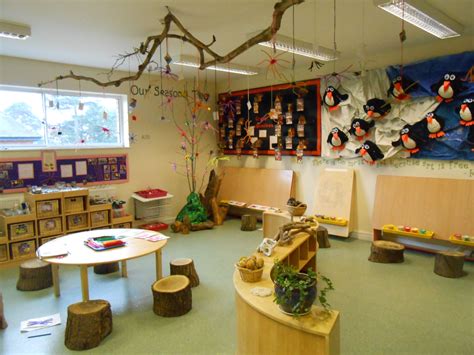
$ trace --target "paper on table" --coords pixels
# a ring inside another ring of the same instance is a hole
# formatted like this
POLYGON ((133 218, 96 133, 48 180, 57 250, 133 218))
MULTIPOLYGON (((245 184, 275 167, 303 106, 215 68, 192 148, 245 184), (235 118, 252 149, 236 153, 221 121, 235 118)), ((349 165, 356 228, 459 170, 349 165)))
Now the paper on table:
POLYGON ((54 326, 61 324, 60 314, 58 313, 52 315, 38 318, 30 319, 25 321, 21 321, 20 330, 22 332, 27 332, 41 329, 54 326))
POLYGON ((68 255, 69 253, 68 248, 67 250, 66 245, 57 245, 49 246, 45 244, 37 253, 37 255, 40 259, 49 258, 68 255))

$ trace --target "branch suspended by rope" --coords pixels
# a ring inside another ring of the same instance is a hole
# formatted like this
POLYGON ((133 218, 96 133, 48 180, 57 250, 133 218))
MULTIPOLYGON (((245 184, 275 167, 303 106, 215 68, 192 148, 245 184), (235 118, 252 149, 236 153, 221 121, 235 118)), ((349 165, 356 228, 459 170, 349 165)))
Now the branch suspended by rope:
POLYGON ((101 81, 93 77, 78 75, 71 71, 68 75, 61 75, 49 81, 38 83, 39 87, 52 83, 58 80, 71 79, 89 81, 99 86, 104 87, 114 86, 119 87, 123 82, 139 80, 149 64, 153 63, 152 59, 156 51, 164 40, 168 38, 178 39, 186 42, 192 45, 198 50, 199 55, 200 71, 215 65, 228 63, 241 54, 260 42, 270 41, 280 29, 282 16, 288 8, 303 3, 305 0, 281 0, 274 5, 274 8, 271 25, 222 57, 210 48, 217 41, 214 35, 209 45, 202 42, 190 33, 172 13, 167 6, 168 12, 162 22, 164 26, 162 34, 150 36, 130 53, 119 55, 112 68, 107 74, 108 81, 101 81), (144 57, 135 74, 112 80, 110 79, 114 71, 120 67, 128 57, 142 54, 144 57), (169 33, 172 22, 184 35, 181 35, 169 33), (206 61, 204 56, 206 52, 213 59, 206 61))

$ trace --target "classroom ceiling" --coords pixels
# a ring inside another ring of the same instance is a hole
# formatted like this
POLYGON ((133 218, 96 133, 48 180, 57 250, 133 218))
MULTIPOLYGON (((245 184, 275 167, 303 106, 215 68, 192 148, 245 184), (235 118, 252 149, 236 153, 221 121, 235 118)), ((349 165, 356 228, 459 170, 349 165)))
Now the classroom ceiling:
MULTIPOLYGON (((111 0, 0 0, 0 19, 29 24, 32 31, 32 37, 25 41, 0 38, 0 54, 18 57, 102 68, 111 68, 117 54, 129 51, 150 35, 161 33, 160 19, 164 17, 167 5, 190 32, 204 42, 209 42, 213 34, 218 38, 212 48, 223 55, 246 40, 248 34, 267 27, 271 22, 273 5, 277 0, 111 0)), ((400 49, 398 37, 401 27, 401 21, 376 7, 371 0, 337 0, 337 46, 342 58, 368 58, 376 53, 400 49)), ((332 48, 333 26, 333 0, 306 0, 306 2, 295 7, 295 35, 297 39, 332 48)), ((466 34, 473 34, 474 24, 472 19, 474 0, 426 0, 431 4, 464 26, 466 34)), ((441 40, 407 23, 407 47, 432 43, 441 40)), ((256 46, 233 61, 240 64, 254 66, 265 58, 260 46, 256 46)), ((181 54, 195 54, 194 46, 182 45, 179 41, 169 40, 170 54, 175 57, 181 54)), ((280 34, 292 36, 292 9, 285 13, 280 34)), ((307 66, 310 60, 297 56, 297 66, 307 66)), ((292 60, 287 54, 285 59, 292 60)), ((123 70, 129 70, 126 64, 123 70)))

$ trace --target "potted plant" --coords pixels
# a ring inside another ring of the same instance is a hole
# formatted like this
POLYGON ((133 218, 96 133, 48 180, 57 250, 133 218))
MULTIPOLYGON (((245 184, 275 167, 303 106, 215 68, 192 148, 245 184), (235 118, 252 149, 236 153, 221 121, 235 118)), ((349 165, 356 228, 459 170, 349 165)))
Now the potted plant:
POLYGON ((274 282, 275 288, 275 295, 274 302, 278 304, 281 311, 287 314, 298 316, 307 314, 311 311, 311 307, 317 296, 317 283, 322 280, 326 284, 324 288, 320 289, 318 298, 321 305, 328 312, 330 304, 327 301, 326 295, 329 290, 334 290, 333 285, 330 279, 320 274, 308 269, 307 273, 301 273, 293 266, 284 264, 277 260, 271 272, 271 277, 274 282))

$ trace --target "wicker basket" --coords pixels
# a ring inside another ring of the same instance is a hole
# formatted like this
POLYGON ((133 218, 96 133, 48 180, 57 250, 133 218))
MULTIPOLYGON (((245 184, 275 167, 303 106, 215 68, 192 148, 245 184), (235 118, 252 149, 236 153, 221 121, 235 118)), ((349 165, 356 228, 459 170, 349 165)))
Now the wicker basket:
POLYGON ((287 205, 287 209, 289 213, 293 216, 303 216, 307 208, 307 205, 305 204, 301 204, 297 206, 293 206, 287 205))
POLYGON ((257 282, 261 280, 263 272, 263 267, 259 269, 255 270, 250 270, 245 268, 239 267, 237 264, 236 267, 239 271, 241 277, 244 282, 257 282))

